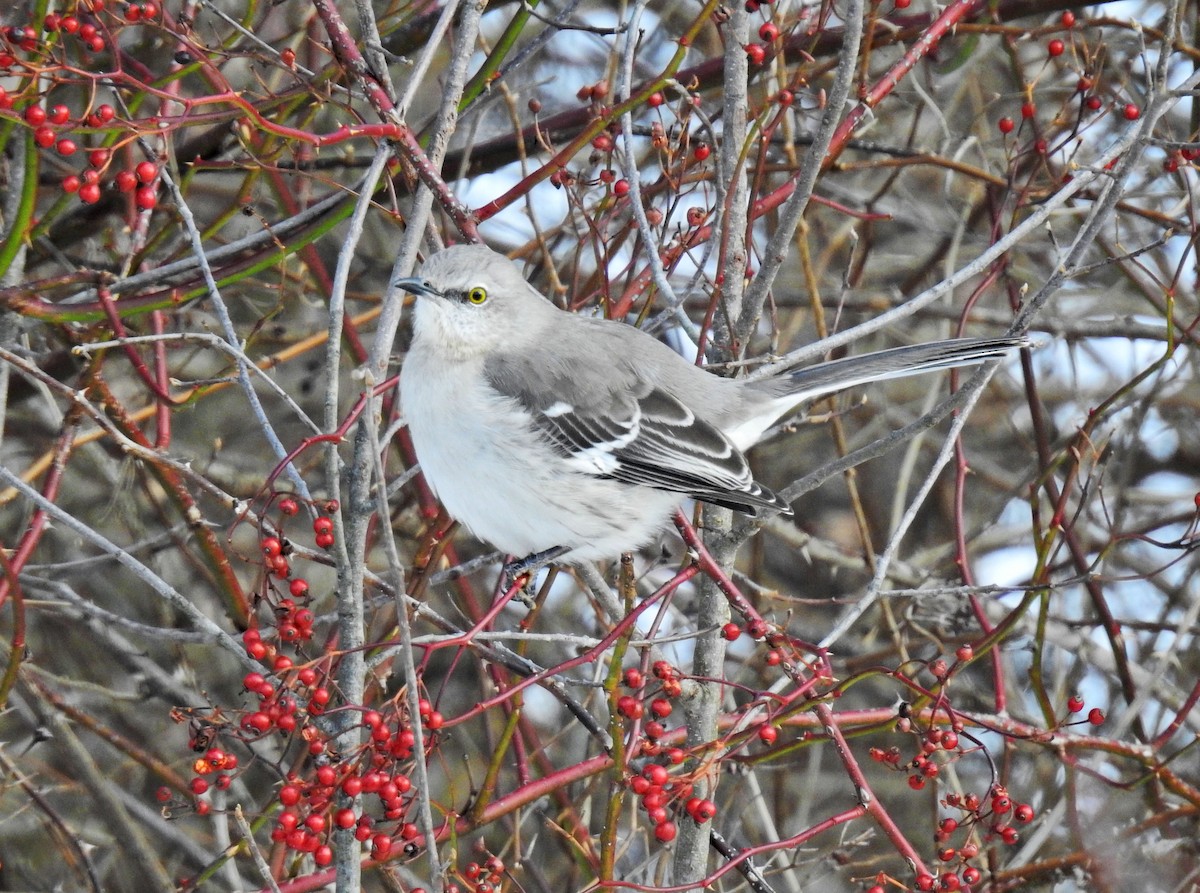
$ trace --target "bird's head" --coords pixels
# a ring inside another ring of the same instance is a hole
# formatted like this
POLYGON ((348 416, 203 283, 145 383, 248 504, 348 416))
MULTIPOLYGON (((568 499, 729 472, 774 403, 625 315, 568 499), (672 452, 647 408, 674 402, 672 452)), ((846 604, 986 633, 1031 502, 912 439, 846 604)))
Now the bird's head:
POLYGON ((462 245, 448 248, 433 255, 424 262, 418 276, 397 280, 395 286, 416 295, 418 299, 414 313, 416 339, 431 339, 443 348, 464 357, 490 352, 499 346, 512 347, 527 339, 545 317, 559 311, 528 284, 515 264, 504 256, 482 245, 462 245))

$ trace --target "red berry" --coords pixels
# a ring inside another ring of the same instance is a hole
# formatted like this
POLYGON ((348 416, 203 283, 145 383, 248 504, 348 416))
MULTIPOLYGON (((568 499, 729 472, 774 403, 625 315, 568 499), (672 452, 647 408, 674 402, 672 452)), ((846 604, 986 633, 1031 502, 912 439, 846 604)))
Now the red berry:
POLYGON ((1061 56, 1065 49, 1065 45, 1063 41, 1059 39, 1053 39, 1048 44, 1048 52, 1051 57, 1061 56))
POLYGON ((372 858, 378 861, 385 860, 390 853, 392 846, 392 840, 388 835, 380 833, 372 836, 372 858))
POLYGON ((280 52, 280 61, 286 66, 290 68, 294 66, 296 57, 294 50, 290 48, 286 48, 280 52))
POLYGON ((86 42, 89 41, 97 35, 97 29, 92 23, 85 23, 79 27, 79 35, 81 39, 86 42))
POLYGON ((97 35, 92 38, 88 43, 89 48, 92 52, 97 53, 102 52, 106 46, 103 38, 97 35))
POLYGON ((133 190, 137 187, 137 179, 134 173, 128 170, 123 170, 118 172, 115 178, 115 183, 119 191, 124 192, 129 192, 133 190))
POLYGON ((142 16, 146 19, 154 19, 158 17, 159 11, 158 5, 150 0, 150 2, 146 2, 141 5, 142 16))
POLYGON ((199 778, 193 778, 191 781, 189 786, 192 793, 198 796, 206 792, 209 788, 209 784, 205 779, 199 778))
POLYGON ((1018 804, 1014 810, 1014 818, 1021 823, 1027 823, 1033 820, 1035 814, 1033 808, 1028 804, 1018 804))
POLYGON ((56 133, 49 127, 44 126, 37 128, 34 132, 34 140, 37 145, 42 148, 47 148, 53 145, 56 140, 56 133))
POLYGON ((58 140, 56 148, 59 154, 66 156, 73 155, 77 150, 77 145, 72 139, 65 138, 58 140))
POLYGON ((79 20, 74 16, 67 16, 61 19, 60 26, 63 31, 69 34, 74 34, 79 30, 80 26, 79 20))
POLYGON ((43 29, 48 32, 54 32, 58 30, 61 22, 61 16, 56 13, 48 13, 43 20, 43 29))
POLYGON ((100 188, 98 184, 94 183, 89 183, 82 186, 79 191, 79 196, 82 201, 87 204, 93 204, 99 201, 100 197, 100 188))
POLYGON ((301 790, 295 785, 288 784, 283 786, 280 790, 278 796, 279 802, 285 806, 292 806, 298 803, 301 797, 301 790))
POLYGON ((1105 720, 1105 714, 1098 708, 1092 708, 1087 715, 1087 719, 1090 724, 1094 726, 1099 726, 1103 724, 1105 720))
POLYGON ((1137 120, 1140 116, 1140 110, 1138 106, 1132 103, 1124 105, 1123 114, 1127 120, 1132 121, 1137 120))
POLYGON ((711 149, 709 145, 704 143, 698 143, 693 150, 693 158, 697 161, 703 161, 707 159, 711 153, 711 149))
POLYGON ((48 119, 52 124, 59 125, 65 124, 69 120, 70 116, 69 110, 66 105, 58 104, 51 107, 48 113, 48 119))
POLYGON ((1015 129, 1015 122, 1009 117, 1002 117, 997 124, 998 128, 1002 134, 1009 134, 1015 129))
POLYGON ((606 133, 601 133, 591 141, 594 149, 601 152, 610 152, 613 148, 613 141, 611 136, 606 133))
POLYGON ((627 668, 623 675, 623 684, 627 687, 634 689, 641 688, 644 684, 644 678, 642 672, 637 668, 627 668))
POLYGON ((149 161, 142 161, 135 168, 135 173, 139 181, 144 184, 149 184, 158 176, 158 169, 157 165, 149 161))
MULTIPOLYGON (((158 203, 158 196, 154 186, 144 186, 137 191, 133 193, 133 204, 137 205, 139 210, 152 211, 158 203)), ((281 580, 288 576, 289 571, 287 563, 280 562, 274 569, 281 580)))
POLYGON ((902 9, 907 9, 910 5, 911 0, 894 0, 894 7, 899 10, 902 9))
POLYGON ((638 719, 643 715, 644 709, 641 701, 631 695, 624 695, 617 700, 617 710, 623 716, 629 719, 638 719))
POLYGON ((1092 111, 1098 111, 1102 106, 1102 100, 1097 96, 1090 96, 1085 100, 1085 104, 1088 109, 1092 111))
POLYGON ((64 192, 71 194, 78 192, 81 187, 81 182, 79 177, 75 175, 70 175, 65 177, 61 184, 64 192))
POLYGON ((142 12, 140 5, 130 3, 125 10, 125 17, 128 22, 135 22, 140 19, 142 12))
POLYGON ((614 196, 623 197, 629 194, 630 189, 630 185, 628 181, 624 179, 616 180, 616 182, 613 187, 614 196))
POLYGON ((669 820, 657 823, 655 827, 655 836, 660 842, 667 843, 671 841, 676 837, 677 831, 675 824, 669 820))
POLYGON ((1084 701, 1080 696, 1076 695, 1069 698, 1067 704, 1067 708, 1070 713, 1076 713, 1081 711, 1086 703, 1084 701))
POLYGON ((1062 12, 1060 20, 1063 27, 1068 29, 1074 26, 1076 19, 1075 13, 1070 10, 1062 12))
POLYGON ((89 152, 88 157, 88 162, 91 167, 96 168, 103 168, 108 162, 111 153, 106 149, 94 149, 89 152))
POLYGON ((1027 101, 1021 105, 1021 116, 1026 119, 1034 117, 1036 110, 1035 104, 1031 101, 1027 101))
POLYGON ((773 726, 763 724, 759 727, 758 734, 759 739, 765 744, 772 744, 777 740, 778 734, 778 730, 773 726))
POLYGON ((780 33, 778 27, 771 22, 766 22, 759 27, 759 35, 761 40, 768 43, 773 42, 778 38, 780 33))
POLYGON ((764 63, 766 53, 763 45, 751 43, 744 46, 747 57, 751 65, 755 66, 759 66, 764 63))
POLYGON ((664 103, 665 99, 664 95, 660 92, 655 92, 648 97, 647 102, 653 108, 659 107, 664 103))
POLYGON ((30 125, 36 127, 45 123, 47 116, 46 111, 39 105, 31 105, 24 110, 23 115, 25 121, 30 125))
POLYGON ((733 641, 740 637, 742 630, 736 623, 728 622, 722 628, 722 637, 729 641, 733 641))
POLYGON ((105 104, 101 104, 96 110, 95 114, 102 123, 107 123, 115 117, 115 110, 111 105, 105 104))

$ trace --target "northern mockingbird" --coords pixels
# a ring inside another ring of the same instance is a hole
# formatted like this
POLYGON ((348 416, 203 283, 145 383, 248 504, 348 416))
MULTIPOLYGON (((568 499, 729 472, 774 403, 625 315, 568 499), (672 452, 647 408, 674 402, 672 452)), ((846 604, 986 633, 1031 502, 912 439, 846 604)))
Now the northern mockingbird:
POLYGON ((780 418, 804 401, 863 383, 977 363, 1000 356, 1028 342, 1021 338, 966 338, 902 347, 828 362, 753 382, 716 376, 697 367, 634 326, 561 311, 527 283, 512 261, 482 245, 461 245, 442 250, 426 260, 419 276, 395 282, 416 297, 413 340, 401 372, 401 405, 424 478, 448 511, 477 537, 518 558, 531 559, 509 569, 524 569, 557 558, 571 564, 609 558, 647 544, 667 525, 674 508, 687 496, 753 515, 762 510, 791 513, 785 501, 753 479, 744 453, 780 418))

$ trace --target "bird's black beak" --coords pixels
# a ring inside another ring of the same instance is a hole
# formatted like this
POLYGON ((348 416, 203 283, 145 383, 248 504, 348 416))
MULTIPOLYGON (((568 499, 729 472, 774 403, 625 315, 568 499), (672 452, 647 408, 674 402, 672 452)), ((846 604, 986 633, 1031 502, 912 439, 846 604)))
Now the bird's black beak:
POLYGON ((394 280, 393 285, 395 288, 403 290, 418 296, 428 297, 432 296, 441 297, 442 293, 432 287, 430 283, 418 277, 411 277, 394 280))

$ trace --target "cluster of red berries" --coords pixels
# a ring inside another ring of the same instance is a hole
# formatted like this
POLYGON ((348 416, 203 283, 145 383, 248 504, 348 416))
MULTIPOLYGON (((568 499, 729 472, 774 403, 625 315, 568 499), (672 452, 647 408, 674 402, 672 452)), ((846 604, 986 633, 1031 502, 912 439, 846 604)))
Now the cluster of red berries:
MULTIPOLYGON (((204 754, 194 761, 191 768, 194 776, 188 785, 193 795, 199 797, 210 789, 209 775, 213 777, 211 785, 221 790, 228 789, 239 766, 237 755, 212 746, 204 754)), ((169 791, 161 788, 158 794, 160 801, 169 798, 169 791)))
POLYGON ((874 761, 898 770, 902 770, 908 773, 908 785, 914 790, 922 790, 929 779, 937 778, 940 774, 941 766, 935 755, 940 752, 945 753, 956 753, 959 746, 959 734, 962 729, 961 723, 955 723, 950 729, 932 728, 922 737, 919 751, 906 764, 899 748, 894 746, 887 748, 871 747, 868 754, 874 761))
POLYGON ((657 690, 647 690, 644 674, 637 668, 629 668, 623 674, 623 685, 637 693, 622 695, 617 699, 616 707, 619 714, 632 721, 639 721, 644 717, 646 710, 645 705, 649 698, 649 710, 652 717, 642 728, 644 739, 639 746, 639 752, 644 755, 654 757, 665 754, 669 762, 676 764, 682 763, 687 755, 680 748, 664 748, 658 743, 667 731, 663 721, 673 713, 672 701, 682 693, 682 683, 677 670, 669 662, 660 660, 653 663, 652 672, 658 683, 657 690))
MULTIPOLYGON (((305 695, 307 714, 314 715, 321 713, 330 699, 329 689, 322 684, 317 671, 311 667, 302 667, 292 678, 289 674, 294 668, 294 661, 285 655, 276 655, 272 663, 274 673, 285 679, 282 692, 260 672, 247 673, 243 679, 244 689, 260 697, 255 709, 244 711, 240 724, 242 736, 250 738, 261 737, 274 729, 284 734, 290 734, 296 730, 300 721, 297 716, 301 709, 297 694, 305 695)), ((267 647, 262 641, 257 629, 252 628, 242 635, 247 653, 254 654, 267 647)), ((316 753, 324 751, 322 746, 316 753)))
POLYGON ((644 739, 636 751, 642 756, 661 757, 663 762, 648 762, 639 774, 633 775, 628 782, 630 790, 637 795, 658 840, 666 844, 676 837, 677 827, 671 815, 672 808, 683 811, 700 825, 716 816, 716 806, 711 800, 694 796, 692 783, 685 779, 672 777, 668 766, 682 764, 687 758, 686 750, 676 747, 663 748, 658 741, 667 733, 662 721, 673 713, 672 700, 682 694, 682 683, 677 669, 667 662, 659 660, 652 665, 652 673, 658 681, 657 692, 646 690, 646 679, 640 669, 630 668, 623 673, 623 685, 635 691, 637 695, 622 695, 617 702, 617 711, 628 720, 641 720, 646 714, 645 702, 649 696, 649 712, 652 717, 642 728, 644 739))
MULTIPOLYGON (((309 743, 308 753, 319 763, 309 776, 291 772, 276 797, 282 808, 271 838, 296 852, 311 854, 317 865, 327 865, 333 856, 327 839, 334 829, 351 830, 377 862, 389 858, 398 844, 409 854, 416 853, 420 832, 415 824, 406 820, 412 783, 408 773, 416 738, 408 721, 398 710, 390 718, 375 710, 363 712, 362 727, 368 731, 368 741, 354 757, 335 762, 326 750, 324 734, 310 724, 300 729, 301 737, 309 743), (350 798, 369 797, 358 810, 334 805, 338 793, 350 798), (381 829, 380 823, 390 823, 390 830, 381 829)), ((298 699, 288 692, 279 697, 273 684, 259 673, 249 673, 243 680, 246 689, 260 696, 258 709, 243 716, 242 733, 260 735, 274 727, 287 734, 297 729, 297 716, 320 714, 329 699, 329 690, 321 686, 310 689, 306 710, 298 707, 298 699)), ((276 658, 277 673, 304 686, 317 682, 316 671, 305 667, 292 676, 290 662, 276 658)), ((432 732, 441 728, 445 721, 426 699, 420 700, 421 723, 432 732)), ((198 790, 193 780, 193 792, 202 794, 207 785, 198 790)))
MULTIPOLYGON (((397 839, 415 852, 420 832, 414 823, 403 823, 394 835, 376 831, 371 816, 357 814, 348 807, 335 809, 333 803, 338 791, 366 792, 368 776, 348 775, 339 780, 339 770, 331 765, 321 765, 309 780, 302 780, 291 773, 277 795, 282 808, 271 834, 273 840, 296 852, 310 853, 318 866, 328 865, 332 860, 332 850, 328 843, 329 835, 336 829, 347 830, 353 828, 356 841, 369 845, 372 858, 382 860, 390 857, 397 839)), ((407 776, 401 775, 383 780, 371 774, 368 782, 378 792, 386 791, 389 798, 398 802, 412 785, 407 776)))
POLYGON ((481 864, 477 862, 469 862, 462 871, 463 877, 471 884, 471 893, 495 893, 501 889, 506 867, 502 859, 493 855, 481 864))
MULTIPOLYGON (((21 119, 32 131, 35 144, 44 149, 53 149, 60 157, 71 157, 82 151, 86 151, 87 167, 78 173, 69 174, 61 181, 64 193, 77 195, 84 204, 95 204, 101 197, 101 178, 111 161, 111 151, 102 147, 85 149, 70 132, 77 127, 104 128, 116 119, 116 111, 111 105, 103 104, 75 118, 65 104, 43 104, 36 101, 23 109, 21 119)), ((42 33, 76 41, 88 52, 100 52, 106 48, 108 39, 97 18, 106 8, 106 0, 85 0, 78 9, 68 14, 53 12, 47 14, 42 21, 42 33)), ((18 63, 15 53, 49 52, 57 38, 47 36, 44 46, 42 35, 31 26, 15 26, 0 30, 0 71, 8 70, 18 63)), ((120 192, 132 192, 136 208, 151 211, 157 204, 158 166, 147 161, 130 170, 122 170, 115 177, 114 184, 120 192)), ((161 10, 156 2, 124 4, 120 17, 125 23, 157 18, 161 10)), ((16 98, 0 88, 0 110, 12 110, 16 98)))
MULTIPOLYGON (((1086 718, 1086 722, 1090 725, 1098 727, 1104 723, 1106 718, 1104 713, 1099 707, 1093 707, 1088 712, 1086 718)), ((1078 695, 1074 695, 1068 698, 1067 707, 1069 714, 1081 713, 1086 705, 1082 697, 1078 695)))
POLYGON ((1192 164, 1200 158, 1200 149, 1184 147, 1179 149, 1173 150, 1168 154, 1163 163, 1163 168, 1166 172, 1171 173, 1177 172, 1181 165, 1188 164, 1192 164))
MULTIPOLYGON (((1009 822, 1009 817, 1020 823, 1029 823, 1036 815, 1032 806, 1013 802, 1003 786, 994 785, 985 799, 973 794, 964 795, 950 794, 942 801, 942 805, 960 812, 959 817, 945 817, 939 823, 934 835, 937 848, 936 858, 945 867, 935 876, 923 872, 914 880, 917 891, 967 891, 979 884, 984 875, 974 862, 979 858, 980 846, 975 836, 980 826, 988 825, 986 840, 999 839, 1009 846, 1019 842, 1019 835, 1009 822), (948 845, 961 830, 967 837, 957 846, 948 845)), ((881 873, 865 893, 886 893, 888 878, 881 873)))

